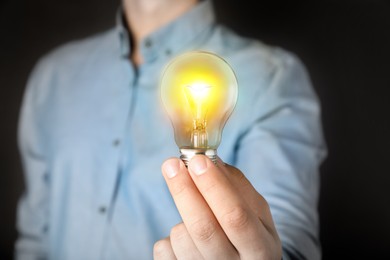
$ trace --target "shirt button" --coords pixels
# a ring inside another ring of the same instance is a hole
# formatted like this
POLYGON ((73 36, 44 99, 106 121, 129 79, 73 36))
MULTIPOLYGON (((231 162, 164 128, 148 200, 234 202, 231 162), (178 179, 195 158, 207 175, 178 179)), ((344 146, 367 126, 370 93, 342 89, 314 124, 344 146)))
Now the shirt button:
POLYGON ((150 47, 152 46, 152 41, 150 39, 146 39, 145 42, 145 47, 149 48, 150 47))
POLYGON ((43 234, 44 233, 47 233, 48 231, 48 226, 46 225, 44 225, 42 229, 43 234))
POLYGON ((169 49, 168 48, 165 52, 165 53, 168 57, 171 53, 171 50, 169 49))
POLYGON ((99 208, 99 213, 104 214, 105 214, 106 210, 106 207, 102 206, 99 208))
POLYGON ((117 147, 115 146, 119 146, 120 142, 120 140, 118 139, 116 139, 112 142, 113 146, 117 147))

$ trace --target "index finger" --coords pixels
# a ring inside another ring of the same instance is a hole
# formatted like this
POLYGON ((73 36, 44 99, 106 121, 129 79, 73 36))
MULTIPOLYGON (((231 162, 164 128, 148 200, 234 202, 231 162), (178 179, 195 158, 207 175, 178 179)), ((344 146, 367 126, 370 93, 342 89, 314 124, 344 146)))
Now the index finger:
POLYGON ((249 254, 255 252, 261 252, 269 242, 269 232, 257 214, 253 211, 240 192, 232 183, 220 167, 214 164, 210 159, 202 155, 196 155, 191 160, 188 167, 190 174, 195 184, 209 206, 219 223, 231 242, 240 253, 249 254))
POLYGON ((177 158, 171 158, 162 165, 163 174, 176 205, 189 234, 197 248, 205 259, 230 259, 233 256, 238 254, 230 242, 204 199, 193 182, 183 162, 177 158))

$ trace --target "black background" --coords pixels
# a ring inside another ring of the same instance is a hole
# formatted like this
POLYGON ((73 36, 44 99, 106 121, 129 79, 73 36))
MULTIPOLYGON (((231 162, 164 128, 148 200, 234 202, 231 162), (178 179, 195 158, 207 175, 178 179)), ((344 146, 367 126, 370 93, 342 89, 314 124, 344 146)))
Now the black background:
MULTIPOLYGON (((390 259, 390 171, 388 167, 390 140, 390 90, 390 3, 384 0, 282 1, 254 1, 214 0, 218 19, 223 23, 229 25, 241 35, 255 37, 267 43, 281 46, 298 54, 307 66, 322 104, 324 129, 329 151, 328 157, 320 169, 322 182, 320 202, 321 224, 321 238, 324 259, 390 259)), ((16 129, 20 103, 28 74, 39 57, 59 44, 74 39, 81 38, 111 27, 114 23, 116 10, 119 0, 33 0, 2 0, 0 4, 0 136, 1 143, 0 156, 0 259, 12 259, 13 244, 16 237, 15 224, 16 202, 23 189, 23 178, 16 143, 16 129)))

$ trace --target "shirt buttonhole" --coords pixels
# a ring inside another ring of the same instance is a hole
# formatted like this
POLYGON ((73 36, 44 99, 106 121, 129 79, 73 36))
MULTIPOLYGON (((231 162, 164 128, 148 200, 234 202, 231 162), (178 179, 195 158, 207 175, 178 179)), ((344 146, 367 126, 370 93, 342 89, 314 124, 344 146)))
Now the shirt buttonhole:
POLYGON ((44 225, 42 229, 43 234, 44 233, 47 233, 48 231, 48 226, 46 225, 44 225))
POLYGON ((101 206, 99 209, 99 213, 103 214, 106 213, 106 207, 105 206, 101 206))
POLYGON ((118 139, 116 139, 112 142, 113 146, 117 147, 115 146, 119 146, 120 142, 120 140, 118 139))
POLYGON ((145 47, 150 48, 152 45, 152 41, 150 39, 146 39, 145 42, 145 47))

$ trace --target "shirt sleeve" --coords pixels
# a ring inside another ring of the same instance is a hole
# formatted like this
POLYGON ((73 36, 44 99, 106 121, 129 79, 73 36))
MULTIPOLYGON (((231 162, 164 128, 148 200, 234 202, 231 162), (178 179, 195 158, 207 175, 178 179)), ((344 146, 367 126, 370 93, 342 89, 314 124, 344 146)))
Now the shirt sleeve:
POLYGON ((282 51, 277 51, 278 58, 268 80, 268 87, 259 95, 254 95, 251 104, 251 112, 247 116, 250 124, 240 137, 237 146, 236 166, 247 176, 259 193, 263 195, 269 204, 275 224, 283 246, 283 259, 306 259, 315 260, 321 258, 321 248, 319 240, 319 218, 317 208, 320 183, 319 168, 326 154, 326 150, 322 133, 320 111, 320 103, 313 88, 310 78, 304 65, 295 55, 282 51))
POLYGON ((40 116, 43 110, 41 105, 42 97, 45 93, 39 87, 44 79, 43 64, 38 64, 32 72, 29 78, 24 95, 20 112, 18 131, 18 144, 23 166, 25 190, 18 203, 17 212, 17 227, 18 235, 15 246, 15 259, 19 260, 36 259, 47 259, 47 244, 48 222, 49 214, 48 210, 49 196, 49 174, 46 160, 44 152, 44 133, 42 130, 43 124, 39 121, 43 120, 40 116))

